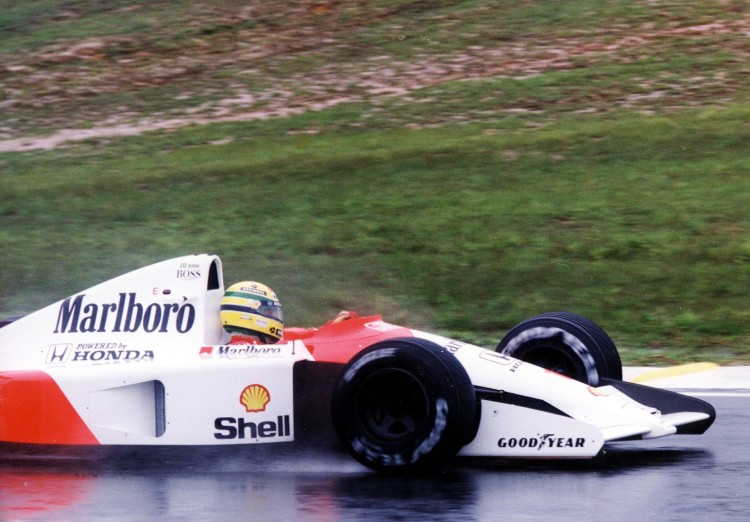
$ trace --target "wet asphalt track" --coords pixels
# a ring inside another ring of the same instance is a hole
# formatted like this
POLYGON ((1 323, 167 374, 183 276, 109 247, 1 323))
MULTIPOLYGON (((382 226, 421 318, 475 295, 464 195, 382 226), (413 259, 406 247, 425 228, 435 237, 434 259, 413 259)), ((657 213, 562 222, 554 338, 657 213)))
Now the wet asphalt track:
MULTIPOLYGON (((54 461, 4 458, 0 461, 0 520, 109 521, 158 520, 301 520, 324 521, 347 520, 591 520, 639 522, 649 520, 680 521, 697 520, 750 521, 750 396, 746 372, 732 376, 733 381, 712 382, 711 372, 704 373, 711 388, 690 392, 711 402, 717 410, 717 423, 703 436, 673 436, 661 439, 608 445, 605 454, 592 461, 560 462, 458 461, 447 470, 427 476, 392 477, 369 472, 344 455, 324 455, 292 451, 229 451, 225 449, 151 454, 121 454, 102 460, 75 458, 54 461)), ((696 379, 677 375, 648 383, 677 389, 696 384, 696 379)))

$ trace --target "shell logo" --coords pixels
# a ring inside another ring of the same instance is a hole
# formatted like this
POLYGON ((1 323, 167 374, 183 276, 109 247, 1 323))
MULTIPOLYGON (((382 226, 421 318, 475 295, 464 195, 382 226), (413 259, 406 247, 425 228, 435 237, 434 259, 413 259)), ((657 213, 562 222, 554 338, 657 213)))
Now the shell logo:
POLYGON ((266 388, 259 384, 252 384, 245 387, 240 396, 240 403, 245 407, 247 412, 260 412, 265 411, 266 406, 270 401, 270 394, 266 388))

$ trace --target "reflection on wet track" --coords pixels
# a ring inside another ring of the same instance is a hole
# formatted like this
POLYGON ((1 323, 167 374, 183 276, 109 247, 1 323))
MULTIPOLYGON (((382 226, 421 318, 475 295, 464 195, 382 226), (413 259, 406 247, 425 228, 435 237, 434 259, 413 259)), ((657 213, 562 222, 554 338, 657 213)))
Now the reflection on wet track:
POLYGON ((289 451, 210 448, 200 450, 123 453, 84 458, 75 455, 52 462, 10 450, 0 461, 0 520, 110 521, 129 520, 345 520, 362 519, 395 520, 583 520, 747 520, 750 498, 750 411, 748 397, 711 397, 719 415, 714 426, 703 436, 681 436, 607 446, 604 454, 595 460, 564 462, 463 460, 444 470, 427 475, 391 476, 370 472, 346 456, 289 451))

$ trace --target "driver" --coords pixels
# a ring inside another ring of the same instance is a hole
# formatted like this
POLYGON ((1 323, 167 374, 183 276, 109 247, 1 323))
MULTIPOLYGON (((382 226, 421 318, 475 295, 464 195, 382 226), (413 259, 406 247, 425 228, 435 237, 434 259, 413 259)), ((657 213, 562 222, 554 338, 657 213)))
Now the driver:
POLYGON ((282 307, 275 293, 267 286, 261 283, 249 281, 242 281, 227 288, 222 299, 220 309, 220 316, 223 327, 232 336, 228 344, 274 344, 283 336, 283 324, 282 307))

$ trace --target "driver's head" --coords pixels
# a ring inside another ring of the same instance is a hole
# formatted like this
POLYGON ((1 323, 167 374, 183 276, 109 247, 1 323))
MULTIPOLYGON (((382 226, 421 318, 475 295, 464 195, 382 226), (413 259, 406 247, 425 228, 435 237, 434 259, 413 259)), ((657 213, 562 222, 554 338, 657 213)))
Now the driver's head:
POLYGON ((282 308, 275 293, 267 286, 258 282, 244 281, 235 284, 227 288, 221 301, 220 314, 222 324, 225 330, 231 334, 238 334, 255 337, 264 344, 271 344, 276 342, 283 336, 283 323, 282 308))

